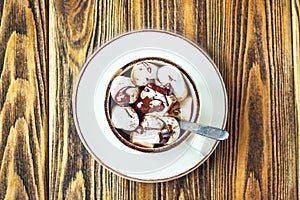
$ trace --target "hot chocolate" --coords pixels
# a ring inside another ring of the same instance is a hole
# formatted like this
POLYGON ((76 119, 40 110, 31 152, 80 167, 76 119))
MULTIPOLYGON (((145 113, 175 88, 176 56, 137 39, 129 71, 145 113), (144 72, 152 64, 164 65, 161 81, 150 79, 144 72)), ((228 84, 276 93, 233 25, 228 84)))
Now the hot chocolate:
POLYGON ((194 98, 190 91, 195 89, 190 87, 193 85, 184 73, 180 71, 179 67, 169 61, 158 58, 146 58, 130 63, 123 68, 122 73, 118 74, 112 79, 109 90, 108 107, 108 117, 111 122, 112 128, 117 136, 123 141, 145 148, 156 148, 168 145, 177 140, 182 134, 179 124, 179 120, 191 120, 193 112, 194 101, 198 102, 200 100, 194 98))

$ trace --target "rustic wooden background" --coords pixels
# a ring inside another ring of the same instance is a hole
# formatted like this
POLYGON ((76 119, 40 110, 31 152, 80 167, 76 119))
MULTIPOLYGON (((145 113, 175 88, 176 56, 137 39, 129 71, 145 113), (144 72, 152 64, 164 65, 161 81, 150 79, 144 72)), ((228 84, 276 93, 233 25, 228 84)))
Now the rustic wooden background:
POLYGON ((298 0, 267 1, 259 0, 222 1, 212 0, 151 0, 147 1, 121 0, 49 0, 0 0, 0 176, 0 199, 243 199, 300 199, 300 50, 300 4, 298 0), (72 89, 81 66, 93 50, 112 38, 122 33, 142 28, 153 28, 172 31, 185 36, 204 48, 216 63, 224 79, 228 93, 229 107, 227 128, 231 134, 229 140, 221 143, 209 159, 192 173, 173 181, 153 184, 138 183, 121 178, 111 173, 98 164, 88 153, 82 145, 74 127, 71 105, 72 89))

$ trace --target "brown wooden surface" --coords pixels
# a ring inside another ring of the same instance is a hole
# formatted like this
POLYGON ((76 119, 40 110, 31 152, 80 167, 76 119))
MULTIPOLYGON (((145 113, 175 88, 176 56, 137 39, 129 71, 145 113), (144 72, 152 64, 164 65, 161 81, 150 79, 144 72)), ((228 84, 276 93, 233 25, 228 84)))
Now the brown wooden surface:
POLYGON ((245 0, 239 1, 227 0, 223 1, 163 0, 136 1, 72 0, 67 1, 19 0, 0 0, 0 192, 0 199, 300 199, 300 114, 300 4, 298 0, 280 1, 245 0), (119 177, 106 170, 90 156, 81 143, 74 126, 71 104, 72 92, 77 75, 82 65, 93 50, 112 38, 122 33, 143 28, 153 28, 172 31, 185 36, 204 48, 216 63, 224 79, 228 94, 229 106, 227 129, 231 134, 229 140, 222 142, 208 160, 193 172, 176 180, 162 183, 148 184, 131 181, 119 177))
POLYGON ((1 26, 0 31, 0 162, 0 199, 46 199, 48 195, 48 130, 48 48, 47 44, 48 40, 47 15, 44 2, 32 1, 0 1, 0 22, 1 26))

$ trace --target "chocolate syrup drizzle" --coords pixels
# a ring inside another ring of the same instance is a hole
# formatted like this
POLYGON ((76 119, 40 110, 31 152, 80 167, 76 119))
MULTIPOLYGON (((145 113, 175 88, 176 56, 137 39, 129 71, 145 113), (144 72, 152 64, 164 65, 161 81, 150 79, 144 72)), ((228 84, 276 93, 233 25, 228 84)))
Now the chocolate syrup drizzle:
MULTIPOLYGON (((151 98, 146 96, 143 100, 139 97, 137 101, 132 106, 136 111, 139 117, 139 120, 142 121, 146 113, 159 112, 163 111, 165 108, 164 102, 168 106, 167 96, 173 94, 173 89, 170 83, 165 85, 166 86, 161 87, 155 84, 155 79, 149 79, 147 85, 139 88, 142 90, 146 91, 150 88, 162 94, 165 101, 155 97, 155 96, 151 98), (161 102, 157 105, 150 107, 151 101, 158 101, 161 102)), ((170 126, 166 124, 163 120, 160 119, 163 124, 163 128, 158 128, 148 127, 144 128, 140 126, 135 130, 141 134, 147 130, 155 130, 159 131, 158 133, 160 140, 159 145, 163 146, 167 142, 174 132, 170 126)), ((128 86, 120 89, 116 94, 114 100, 121 106, 128 106, 130 103, 130 96, 127 92, 127 89, 136 88, 132 86, 128 86)), ((130 140, 130 132, 118 129, 118 131, 126 140, 130 140)), ((126 113, 130 116, 129 112, 126 113)), ((145 64, 144 66, 146 66, 146 62, 145 64)))
POLYGON ((116 103, 122 106, 126 106, 129 105, 130 101, 130 96, 127 92, 128 89, 134 88, 136 87, 131 86, 127 86, 122 88, 116 93, 114 100, 115 98, 116 103))
MULTIPOLYGON (((136 130, 139 134, 143 134, 145 131, 150 130, 154 130, 158 131, 158 133, 160 140, 158 144, 154 144, 154 147, 159 147, 165 145, 173 134, 174 134, 174 132, 171 125, 170 124, 166 124, 163 120, 159 119, 162 123, 163 125, 161 128, 147 127, 138 126, 136 129, 136 130)), ((127 140, 130 141, 130 134, 132 134, 128 131, 125 131, 121 129, 117 129, 122 136, 127 140)))
MULTIPOLYGON (((151 100, 158 100, 162 102, 160 105, 156 104, 156 107, 152 107, 152 111, 149 106, 151 99, 146 97, 142 105, 144 110, 143 111, 136 107, 138 103, 142 101, 140 97, 134 104, 130 104, 130 98, 129 91, 127 94, 127 90, 135 87, 130 86, 122 88, 116 95, 114 99, 118 101, 116 103, 122 106, 126 106, 130 105, 137 113, 139 117, 140 123, 144 118, 145 114, 149 113, 150 111, 157 112, 164 110, 165 106, 162 100, 153 98, 151 100)), ((160 139, 160 143, 154 144, 154 148, 165 146, 170 138, 175 133, 172 129, 172 125, 167 124, 163 121, 164 124, 162 128, 156 128, 150 127, 144 128, 140 125, 135 131, 142 133, 147 130, 157 130, 160 139)), ((169 82, 168 84, 161 87, 155 84, 156 80, 147 78, 147 82, 148 82, 147 86, 150 87, 164 95, 165 103, 168 103, 166 95, 172 95, 174 90, 169 82)), ((130 142, 131 140, 131 131, 125 131, 121 129, 116 128, 116 131, 126 140, 130 142)), ((177 116, 180 112, 180 104, 181 103, 177 102, 173 105, 175 106, 172 111, 177 116)), ((146 68, 147 72, 151 73, 152 69, 148 62, 141 62, 142 66, 146 68)), ((136 60, 131 63, 127 64, 124 69, 140 61, 140 60, 136 60)), ((171 62, 160 58, 148 58, 158 60, 169 63, 171 62)), ((169 81, 175 81, 170 75, 169 77, 169 81)), ((142 86, 138 89, 143 90, 146 86, 142 86)), ((176 64, 172 63, 171 64, 176 66, 176 64)), ((130 115, 129 111, 127 114, 130 115)), ((144 58, 141 60, 145 60, 144 58)), ((184 71, 183 72, 185 75, 184 71)))
MULTIPOLYGON (((168 84, 163 87, 161 87, 155 84, 153 80, 149 80, 147 85, 145 86, 144 86, 143 90, 147 92, 148 88, 150 88, 164 95, 165 101, 163 101, 160 99, 155 97, 155 96, 151 98, 149 97, 145 97, 144 99, 138 98, 138 99, 133 106, 137 113, 139 117, 140 121, 142 121, 145 115, 146 114, 154 112, 159 112, 163 111, 165 108, 164 102, 165 103, 169 106, 169 104, 167 100, 167 96, 171 95, 173 92, 173 90, 170 84, 168 84), (161 102, 158 105, 150 107, 151 102, 155 100, 161 102)), ((159 119, 162 123, 163 124, 162 128, 156 128, 150 127, 144 128, 140 126, 137 128, 137 132, 141 134, 147 130, 159 130, 158 134, 160 139, 159 144, 163 146, 163 145, 167 143, 169 139, 174 133, 173 129, 172 131, 172 126, 166 124, 163 120, 159 119)))
POLYGON ((164 102, 168 107, 169 105, 169 103, 166 97, 172 94, 173 90, 170 84, 168 84, 162 88, 163 87, 158 86, 151 80, 143 89, 144 91, 149 92, 149 88, 153 89, 153 90, 163 94, 164 100, 164 101, 160 99, 155 97, 156 96, 149 98, 151 97, 146 97, 143 99, 139 98, 134 105, 135 110, 139 112, 140 115, 142 115, 141 117, 146 114, 149 113, 156 112, 160 112, 164 110, 165 108, 164 102), (150 105, 152 101, 158 101, 159 103, 158 105, 154 105, 150 106, 150 105))

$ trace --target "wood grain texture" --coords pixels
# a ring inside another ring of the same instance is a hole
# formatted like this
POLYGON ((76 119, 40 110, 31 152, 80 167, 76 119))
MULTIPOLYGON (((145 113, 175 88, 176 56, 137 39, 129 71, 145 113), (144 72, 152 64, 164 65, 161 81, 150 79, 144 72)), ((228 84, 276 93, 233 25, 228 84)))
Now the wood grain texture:
POLYGON ((135 1, 131 0, 123 1, 86 0, 60 1, 50 0, 49 35, 49 66, 50 70, 49 85, 50 160, 49 191, 50 199, 270 199, 299 199, 299 86, 299 1, 259 1, 255 0, 245 1, 197 1, 189 0, 179 1, 165 0, 135 1), (163 183, 147 184, 126 180, 109 172, 92 159, 81 143, 74 126, 71 105, 72 92, 76 77, 82 64, 95 48, 112 38, 124 32, 142 28, 154 28, 172 31, 185 36, 203 47, 215 61, 224 79, 228 93, 229 107, 227 128, 231 134, 230 139, 221 143, 211 157, 201 166, 189 174, 176 180, 163 183))
POLYGON ((5 0, 0 2, 0 20, 1 24, 0 31, 0 132, 0 199, 47 199, 48 195, 48 106, 48 102, 47 41, 47 20, 44 2, 36 1, 20 1, 16 0, 10 1, 5 0))
POLYGON ((292 39, 293 43, 293 56, 294 76, 295 94, 296 108, 295 106, 296 113, 298 117, 298 121, 296 121, 297 125, 297 132, 298 138, 295 140, 298 142, 298 146, 295 151, 296 155, 298 156, 296 168, 298 180, 297 184, 298 188, 298 199, 300 199, 300 157, 300 149, 299 145, 300 141, 300 2, 296 0, 292 1, 292 27, 293 35, 292 39))

